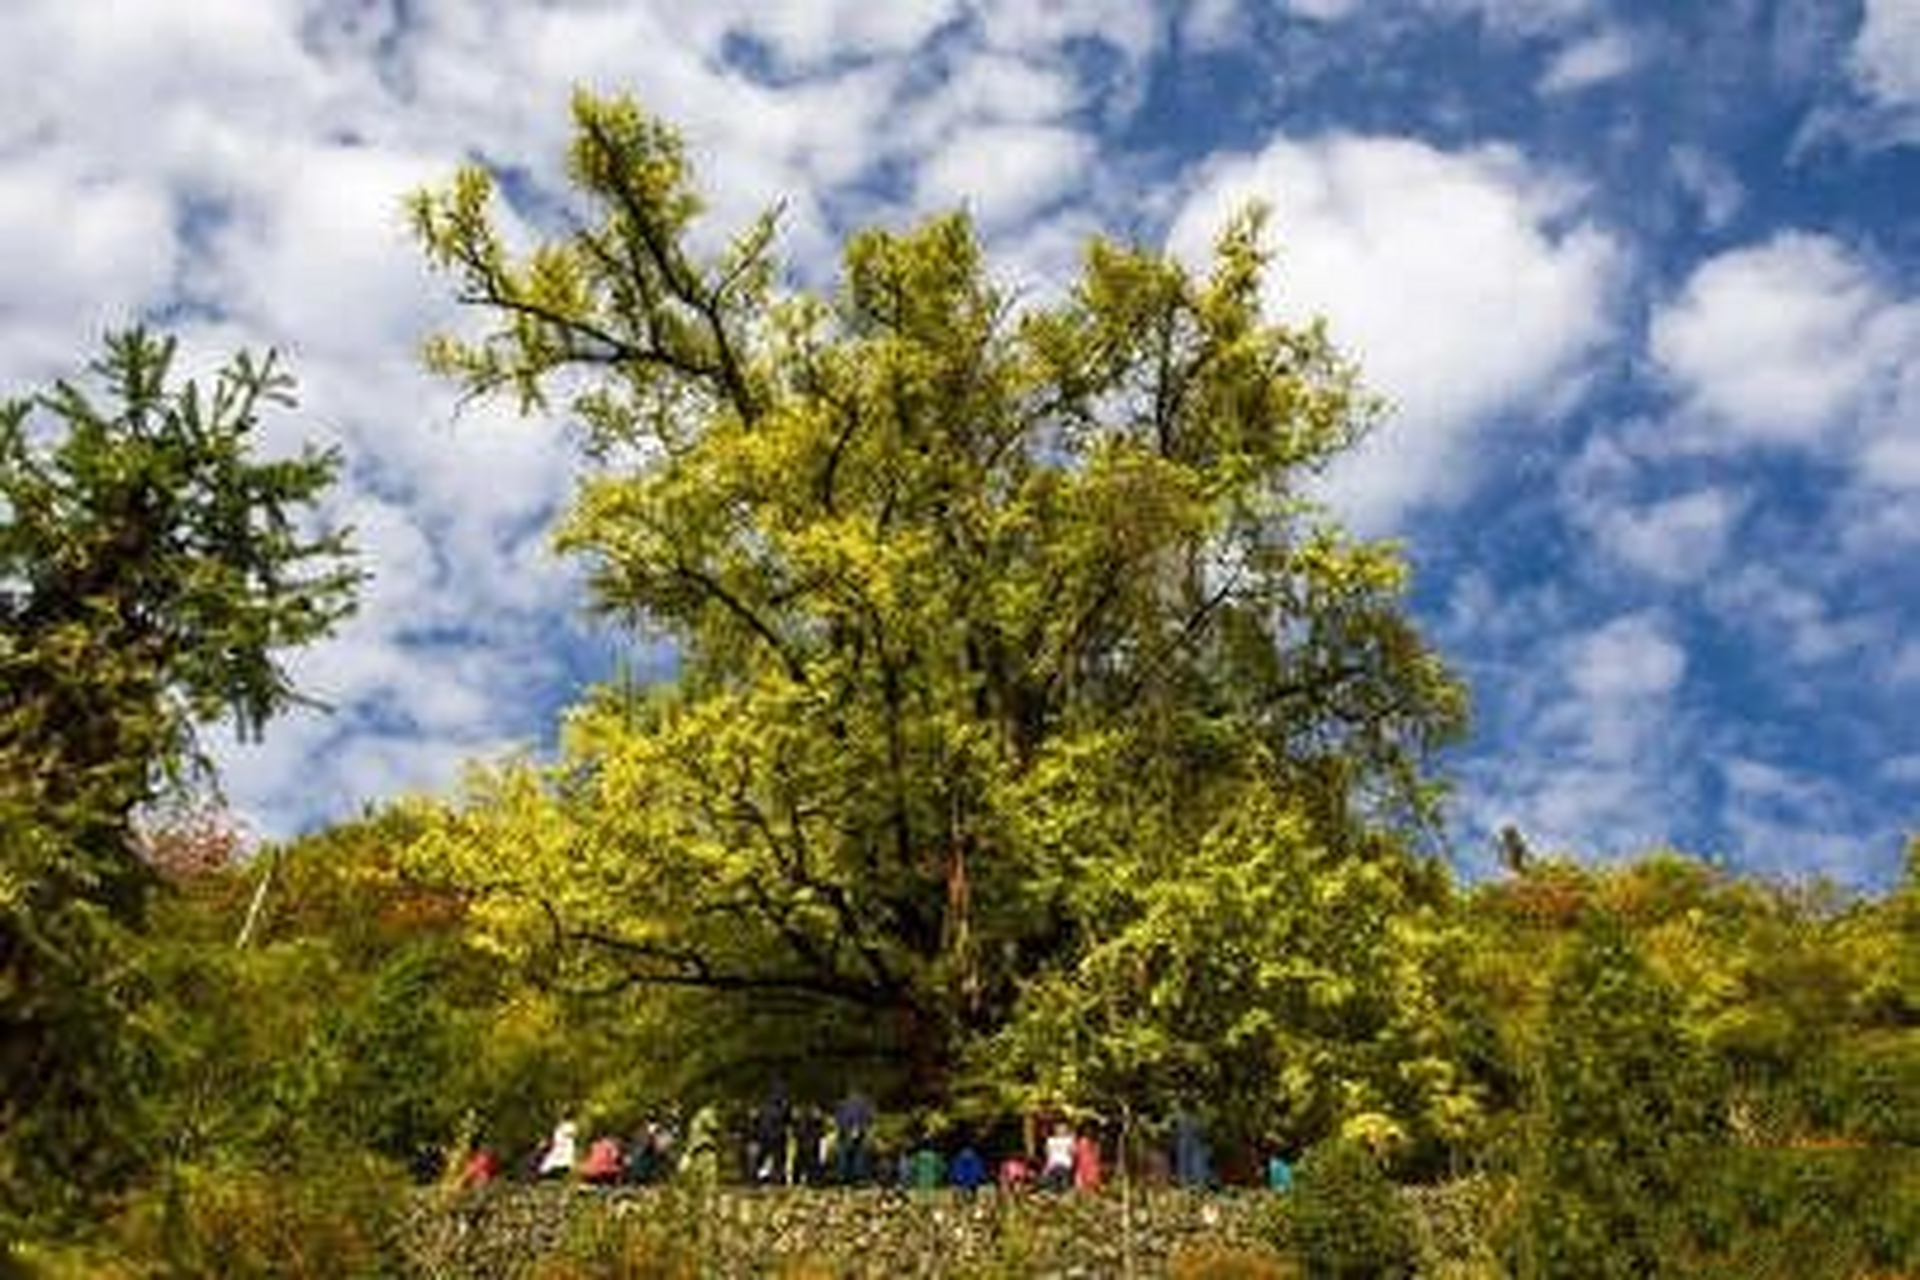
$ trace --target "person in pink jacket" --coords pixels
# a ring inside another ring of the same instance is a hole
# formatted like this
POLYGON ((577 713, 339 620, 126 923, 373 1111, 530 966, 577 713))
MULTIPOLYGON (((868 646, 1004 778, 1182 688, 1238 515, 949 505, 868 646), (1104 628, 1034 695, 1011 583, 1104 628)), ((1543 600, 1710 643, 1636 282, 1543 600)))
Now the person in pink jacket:
POLYGON ((1093 1191, 1100 1187, 1102 1178, 1101 1154, 1098 1140, 1091 1135, 1083 1132, 1075 1138, 1073 1148, 1073 1184, 1077 1191, 1093 1191))

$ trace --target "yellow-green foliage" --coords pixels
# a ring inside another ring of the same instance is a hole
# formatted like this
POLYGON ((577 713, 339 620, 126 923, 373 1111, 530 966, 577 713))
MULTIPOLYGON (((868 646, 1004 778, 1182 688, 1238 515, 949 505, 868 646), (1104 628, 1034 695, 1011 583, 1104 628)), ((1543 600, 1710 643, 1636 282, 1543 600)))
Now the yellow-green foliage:
POLYGON ((1275 1253, 1255 1247, 1232 1247, 1213 1245, 1188 1245, 1176 1250, 1168 1260, 1167 1274, 1174 1280, 1296 1280, 1302 1273, 1275 1253))
POLYGON ((1678 991, 1653 970, 1635 939, 1612 920, 1596 920, 1584 928, 1558 965, 1549 989, 1535 1078, 1532 1143, 1519 1254, 1528 1275, 1578 1277, 1647 1276, 1666 1264, 1676 1211, 1721 1125, 1708 1063, 1680 1021, 1678 991))
POLYGON ((709 259, 686 236, 699 207, 678 137, 629 102, 581 95, 574 102, 572 229, 519 255, 505 248, 479 171, 414 199, 413 224, 428 256, 485 315, 482 334, 435 340, 428 359, 473 393, 512 389, 530 409, 561 393, 604 462, 585 477, 558 541, 587 562, 595 605, 674 641, 680 668, 669 690, 600 689, 570 717, 562 761, 487 774, 415 847, 413 866, 467 892, 490 943, 577 988, 637 987, 650 1026, 698 1026, 701 1086, 782 1066, 817 1093, 840 1086, 817 1063, 860 1063, 880 1092, 937 1102, 966 1083, 1004 1092, 1068 1091, 1079 1106, 1110 1107, 1123 1077, 1156 1109, 1176 1104, 1166 1062, 1071 1081, 1037 1061, 984 1051, 1037 983, 1083 995, 1125 980, 1097 956, 1153 953, 1171 992, 1179 965, 1207 966, 1224 980, 1136 1021, 1138 1043, 1204 1038, 1177 1053, 1243 1060, 1224 1111, 1279 1074, 1315 1118, 1384 1109, 1410 1131, 1459 1133, 1473 1107, 1425 1013, 1433 929, 1399 905, 1436 898, 1385 826, 1430 814, 1427 755, 1461 727, 1464 694, 1406 618, 1406 566, 1396 548, 1348 537, 1302 496, 1306 480, 1364 433, 1375 408, 1318 327, 1274 326, 1261 314, 1262 218, 1250 213, 1228 228, 1204 274, 1144 250, 1095 241, 1066 297, 1021 308, 997 288, 964 216, 852 236, 830 293, 781 293, 766 220, 709 259), (1241 918, 1264 909, 1226 864, 1262 851, 1255 828, 1271 817, 1285 833, 1262 866, 1305 875, 1265 948, 1314 939, 1293 972, 1238 985, 1197 948, 1219 938, 1168 927, 1181 914, 1241 918), (1327 946, 1312 912, 1372 929, 1382 948, 1327 946), (1307 1028, 1265 1002, 1314 1008, 1307 1028))

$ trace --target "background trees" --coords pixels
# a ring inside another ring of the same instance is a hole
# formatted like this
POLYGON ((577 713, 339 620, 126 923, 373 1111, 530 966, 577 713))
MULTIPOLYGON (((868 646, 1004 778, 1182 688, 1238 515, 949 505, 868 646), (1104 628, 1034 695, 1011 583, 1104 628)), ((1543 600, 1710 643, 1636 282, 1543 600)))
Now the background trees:
POLYGON ((1303 850, 1298 865, 1372 865, 1353 884, 1392 896, 1418 878, 1381 826, 1427 815, 1426 755, 1461 725, 1463 695, 1404 617, 1402 563, 1390 548, 1344 537, 1302 498, 1302 482, 1364 430, 1371 407, 1318 329, 1273 328, 1258 313, 1259 218, 1227 231, 1210 272, 1199 278, 1159 256, 1096 242, 1067 297, 1017 308, 995 288, 964 218, 853 237, 831 295, 782 291, 765 220, 709 261, 687 246, 697 206, 678 139, 628 101, 575 101, 575 220, 523 257, 509 253, 491 219, 487 175, 474 169, 413 205, 421 243, 492 326, 477 340, 436 339, 429 358, 475 394, 509 390, 534 407, 562 388, 601 465, 584 481, 560 541, 589 560, 596 605, 672 636, 682 657, 679 680, 645 698, 604 690, 573 715, 564 763, 544 776, 509 771, 422 845, 422 863, 480 895, 485 919, 577 981, 661 990, 722 1041, 742 1030, 736 1069, 839 1063, 922 1101, 948 1097, 966 1048, 1007 1025, 1035 981, 1081 982, 1091 954, 1166 911, 1165 884, 1228 891, 1195 860, 1236 856, 1250 806, 1303 850))
POLYGON ((145 874, 128 841, 130 816, 166 779, 178 779, 195 766, 194 727, 228 715, 241 733, 253 733, 294 699, 279 654, 326 634, 349 609, 358 574, 346 563, 344 534, 313 527, 313 505, 335 476, 338 458, 311 450, 294 459, 256 460, 253 437, 262 410, 291 404, 291 381, 273 359, 240 354, 207 385, 170 383, 175 342, 138 329, 110 336, 91 371, 108 400, 98 404, 84 384, 60 380, 50 391, 0 407, 0 743, 16 799, 72 835, 78 854, 53 872, 119 912, 135 911, 145 874))
POLYGON ((279 654, 326 634, 350 607, 357 574, 348 562, 344 534, 314 526, 314 507, 338 467, 335 457, 310 451, 294 459, 258 460, 253 433, 265 409, 290 403, 290 382, 272 360, 239 355, 207 385, 171 381, 174 342, 136 329, 109 337, 88 385, 61 380, 48 392, 0 406, 0 835, 7 856, 0 875, 0 1186, 10 1200, 112 1178, 127 1168, 141 1109, 131 1087, 144 1055, 130 1022, 145 984, 121 931, 139 924, 152 879, 132 836, 138 808, 197 769, 194 726, 224 716, 251 733, 294 699, 279 654))
POLYGON ((1674 1208, 1706 1170, 1699 1157, 1721 1122, 1704 1058, 1680 1025, 1678 994, 1649 965, 1633 939, 1613 920, 1586 921, 1552 976, 1535 1079, 1536 1168, 1529 1171, 1526 1274, 1545 1276, 1640 1276, 1660 1273, 1673 1239, 1674 1208))

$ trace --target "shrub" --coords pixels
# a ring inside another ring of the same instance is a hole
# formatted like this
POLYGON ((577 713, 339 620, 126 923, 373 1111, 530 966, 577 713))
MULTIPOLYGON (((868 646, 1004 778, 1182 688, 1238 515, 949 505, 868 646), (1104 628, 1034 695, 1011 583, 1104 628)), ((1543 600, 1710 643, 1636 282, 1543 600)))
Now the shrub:
POLYGON ((1725 1148, 1700 1163, 1700 1176, 1684 1198, 1684 1228, 1675 1251, 1674 1271, 1704 1280, 1842 1280, 1868 1275, 1920 1272, 1920 1154, 1899 1149, 1835 1148, 1725 1148))
POLYGON ((1611 921, 1597 920, 1586 925, 1556 971, 1549 990, 1532 1108, 1533 1140, 1526 1166, 1516 1270, 1527 1276, 1641 1280, 1667 1268, 1673 1209, 1697 1176, 1695 1166, 1713 1130, 1713 1097, 1700 1055, 1679 1027, 1677 994, 1652 969, 1631 936, 1611 921))
POLYGON ((1370 1151, 1353 1141, 1331 1140, 1308 1150, 1299 1167, 1289 1216, 1294 1247, 1308 1277, 1318 1280, 1362 1280, 1409 1275, 1412 1267, 1413 1250, 1410 1223, 1400 1195, 1370 1151))
POLYGON ((401 1212, 406 1200, 406 1183, 397 1168, 365 1156, 346 1155, 315 1162, 312 1170, 282 1173, 242 1167, 178 1167, 168 1171, 157 1186, 137 1195, 117 1227, 129 1257, 148 1259, 170 1274, 252 1277, 339 1278, 389 1276, 405 1270, 400 1247, 401 1212))
POLYGON ((1291 1280, 1295 1273, 1277 1254, 1265 1249, 1205 1244, 1184 1246, 1175 1250, 1168 1262, 1170 1280, 1291 1280))
POLYGON ((1835 1055, 1828 1067, 1827 1082, 1839 1129, 1855 1138, 1878 1143, 1920 1144, 1920 1031, 1895 1031, 1864 1037, 1835 1055))
POLYGON ((154 1274, 152 1268, 127 1259, 113 1250, 110 1245, 64 1241, 20 1241, 7 1248, 0 1248, 0 1280, 146 1280, 154 1274))

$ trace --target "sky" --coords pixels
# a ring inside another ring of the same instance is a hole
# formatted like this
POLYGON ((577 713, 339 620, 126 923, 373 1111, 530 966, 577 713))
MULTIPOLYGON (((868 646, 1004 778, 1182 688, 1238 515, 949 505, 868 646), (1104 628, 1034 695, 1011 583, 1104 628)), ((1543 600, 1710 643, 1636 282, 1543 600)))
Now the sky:
POLYGON ((661 671, 660 651, 585 621, 578 570, 551 555, 546 533, 579 470, 566 425, 457 399, 419 367, 420 340, 459 317, 405 235, 403 196, 473 158, 506 175, 533 214, 565 204, 560 164, 572 88, 628 93, 685 132, 718 236, 778 201, 793 280, 825 283, 847 232, 965 206, 1010 288, 1043 293, 1068 279, 1091 233, 1154 245, 1198 264, 1226 215, 1254 198, 1271 206, 1275 260, 1265 299, 1276 320, 1322 316, 1392 413, 1327 480, 1325 500, 1356 531, 1401 539, 1417 572, 1412 609, 1474 693, 1474 734, 1447 758, 1451 856, 1469 874, 1493 865, 1493 833, 1512 823, 1534 847, 1603 860, 1671 846, 1759 873, 1881 887, 1896 878, 1920 805, 1920 0, 1731 0, 1679 5, 1606 0, 1183 0, 6 0, 0 17, 0 394, 20 395, 80 368, 106 330, 145 320, 179 335, 187 372, 206 372, 235 347, 278 348, 301 381, 301 408, 265 425, 270 448, 333 442, 348 462, 328 515, 353 525, 372 576, 352 624, 290 662, 297 681, 333 708, 284 718, 255 746, 212 736, 236 811, 260 835, 303 832, 404 792, 450 788, 466 762, 550 747, 558 711, 617 668, 661 671))

